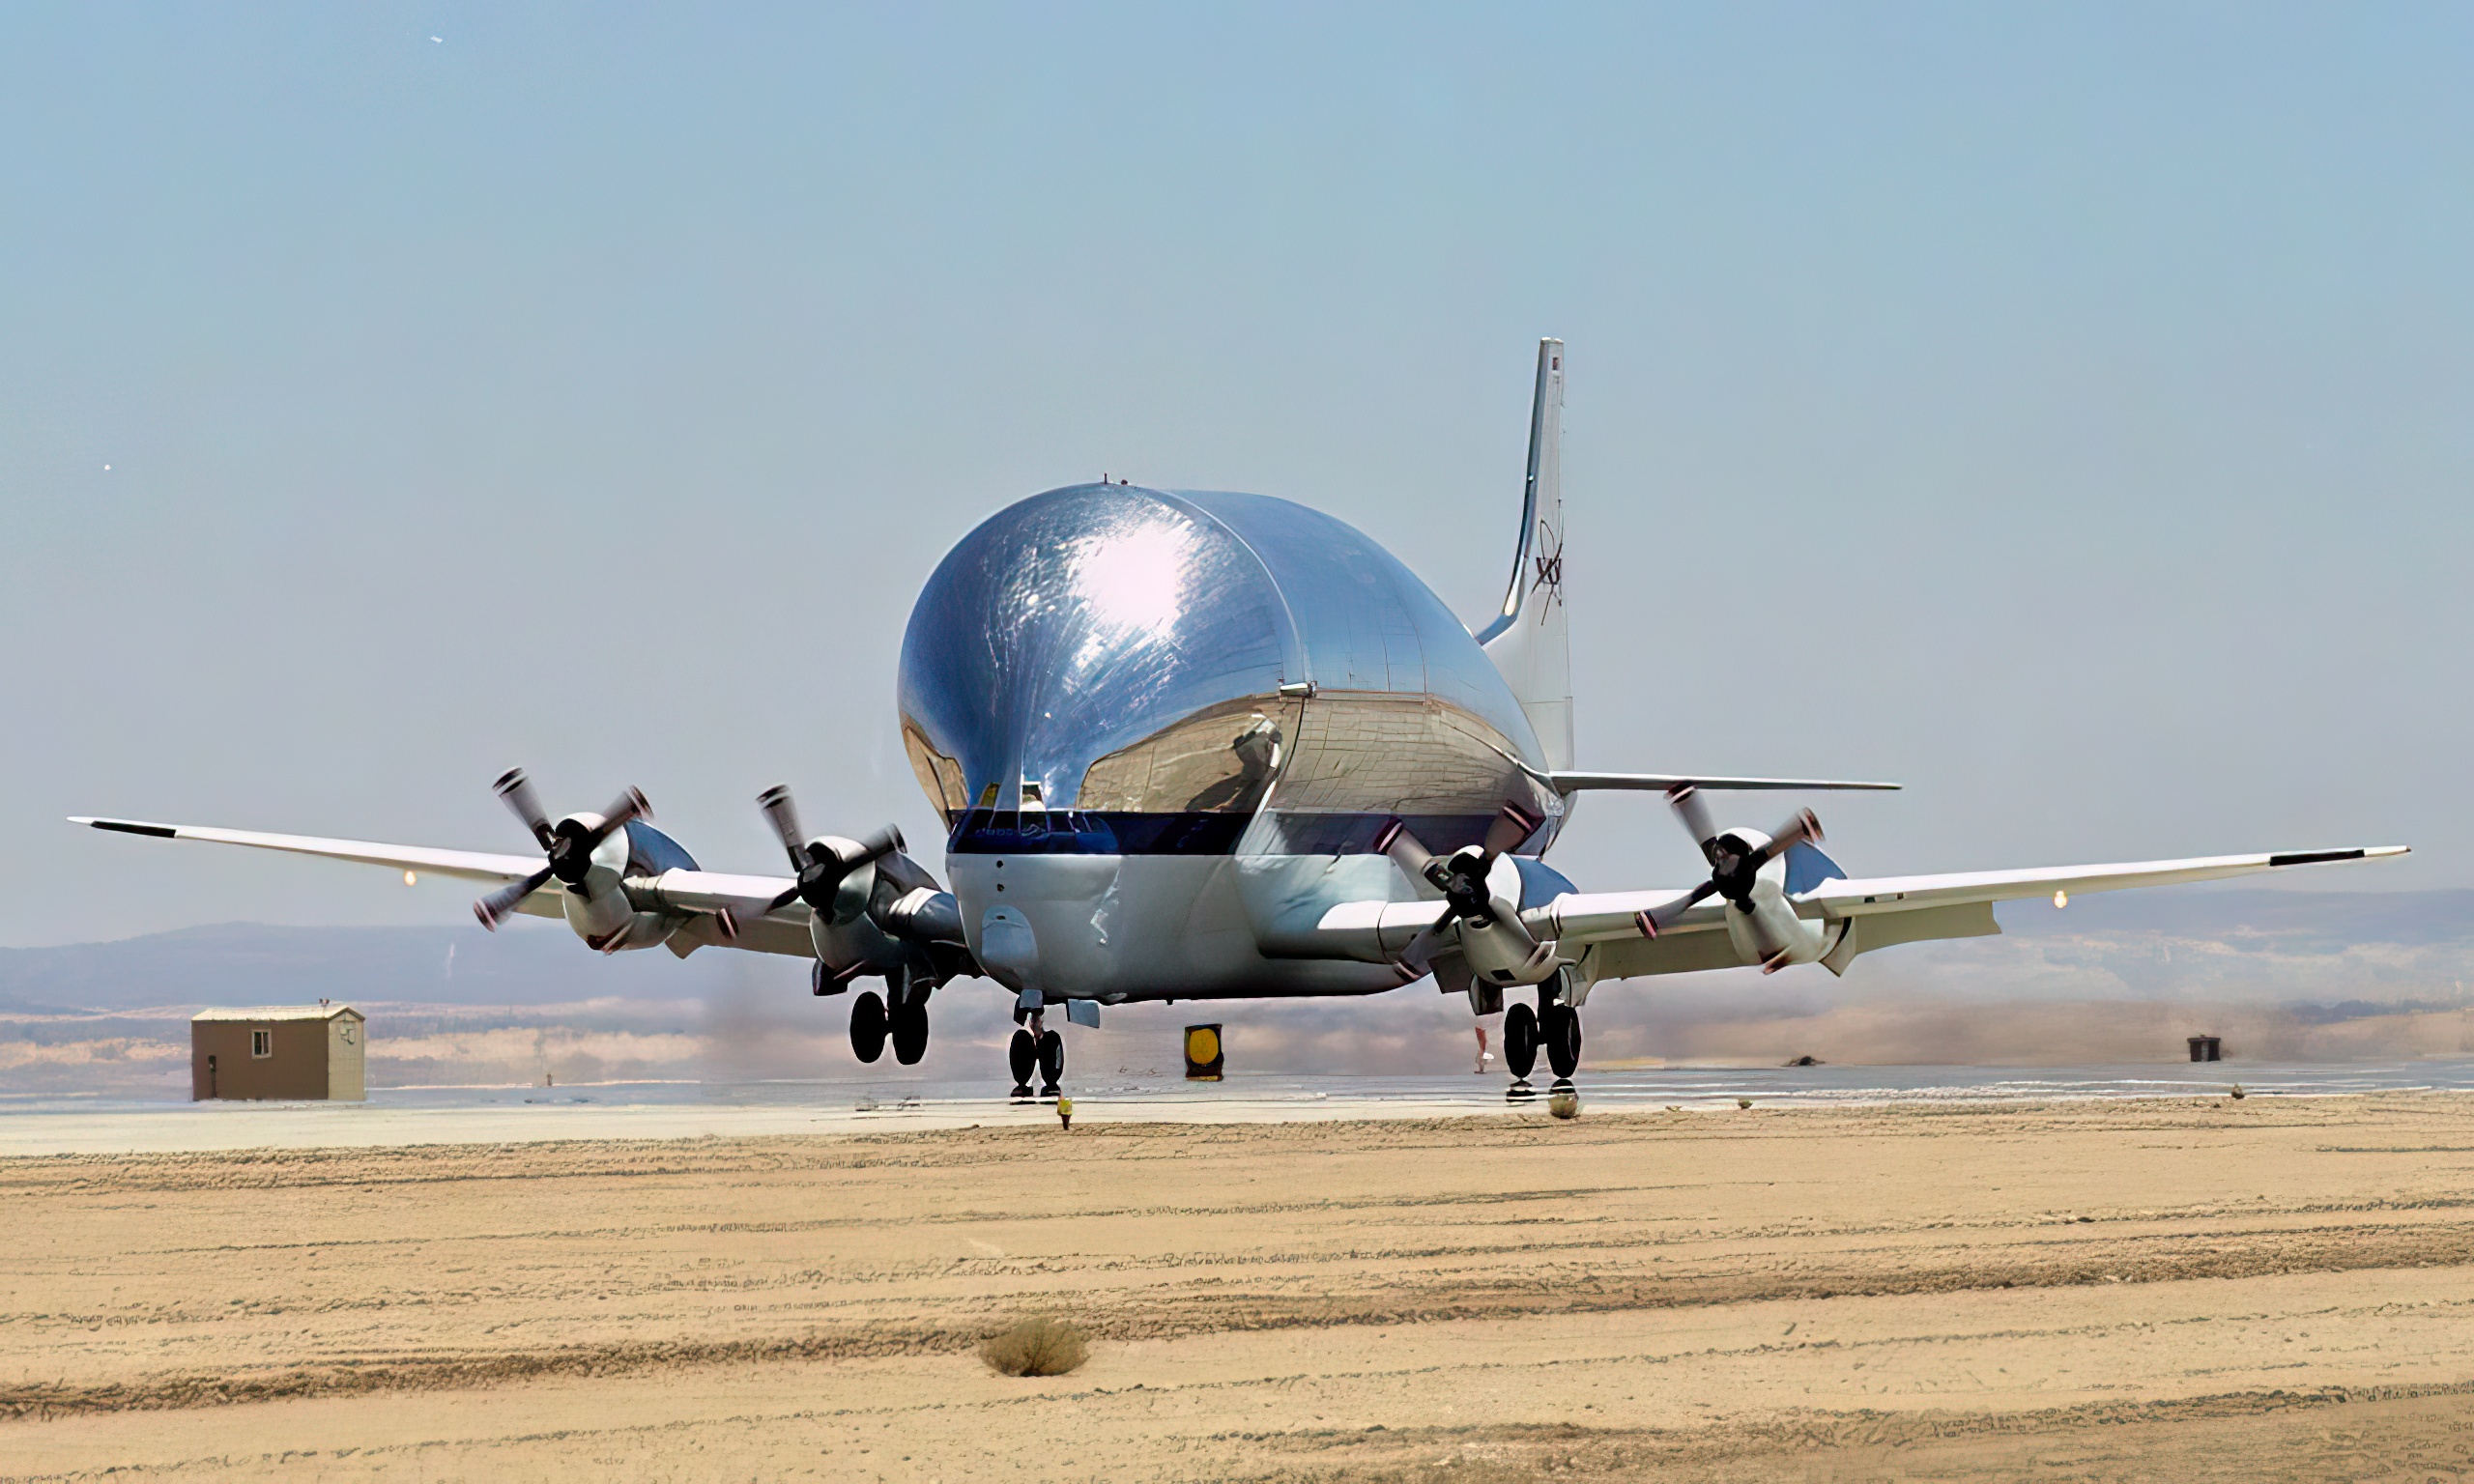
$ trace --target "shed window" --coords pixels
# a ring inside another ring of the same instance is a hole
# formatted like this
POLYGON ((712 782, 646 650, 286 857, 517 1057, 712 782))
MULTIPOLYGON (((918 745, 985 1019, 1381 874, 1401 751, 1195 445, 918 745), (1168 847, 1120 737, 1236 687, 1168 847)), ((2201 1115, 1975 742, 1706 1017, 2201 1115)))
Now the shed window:
POLYGON ((254 1058, 267 1058, 272 1056, 272 1029, 252 1029, 250 1035, 251 1053, 254 1058))

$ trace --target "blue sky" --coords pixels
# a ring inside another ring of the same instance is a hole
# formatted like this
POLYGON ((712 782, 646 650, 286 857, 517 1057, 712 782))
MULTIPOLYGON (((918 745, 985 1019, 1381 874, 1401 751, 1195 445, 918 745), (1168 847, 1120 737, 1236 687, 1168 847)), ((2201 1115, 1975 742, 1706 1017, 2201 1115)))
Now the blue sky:
MULTIPOLYGON (((1493 603, 1509 560, 1535 338, 1569 344, 1568 561, 1585 765, 1897 777, 1903 795, 1818 801, 1841 860, 1864 874, 2404 840, 2417 858, 2313 885, 2462 887, 2474 437, 2474 12, 2444 6, 1226 8, 11 7, 0 32, 0 625, 5 625, 0 944, 66 941, 234 918, 312 923, 462 921, 462 892, 347 868, 141 845, 56 822, 83 812, 515 850, 488 780, 522 761, 557 807, 592 807, 631 781, 708 866, 770 868, 754 792, 788 779, 814 823, 936 834, 893 730, 893 663, 911 597, 946 545, 1013 498, 1098 475, 1279 494, 1330 508, 1392 546, 1466 615, 1493 603)), ((1697 858, 1649 800, 1598 800, 1557 854, 1586 886, 1683 882, 1697 858)))

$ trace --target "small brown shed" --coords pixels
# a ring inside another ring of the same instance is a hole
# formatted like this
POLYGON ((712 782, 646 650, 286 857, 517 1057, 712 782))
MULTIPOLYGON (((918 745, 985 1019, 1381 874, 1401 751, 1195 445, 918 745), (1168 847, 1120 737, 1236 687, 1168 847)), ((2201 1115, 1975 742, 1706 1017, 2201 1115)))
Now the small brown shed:
POLYGON ((205 1010, 192 1016, 192 1099, 305 1099, 364 1100, 365 1015, 347 1005, 325 1004, 205 1010))

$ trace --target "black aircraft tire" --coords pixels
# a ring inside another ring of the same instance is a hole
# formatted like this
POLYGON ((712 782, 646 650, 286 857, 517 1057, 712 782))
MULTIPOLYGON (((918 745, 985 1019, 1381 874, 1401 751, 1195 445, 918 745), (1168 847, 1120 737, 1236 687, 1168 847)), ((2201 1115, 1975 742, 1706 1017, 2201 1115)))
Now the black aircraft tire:
POLYGON ((930 1026, 926 1002, 914 1000, 896 1008, 891 1013, 891 1033, 897 1062, 905 1066, 916 1065, 923 1057, 929 1042, 930 1026))
POLYGON ((872 990, 861 993, 853 1003, 849 1029, 849 1038, 854 1054, 863 1064, 878 1061, 883 1051, 888 1030, 885 1007, 879 995, 872 990))
POLYGON ((1527 1004, 1515 1003, 1507 1010, 1503 1030, 1504 1054, 1507 1069, 1514 1078, 1526 1079, 1534 1067, 1539 1041, 1538 1020, 1534 1012, 1527 1004))
POLYGON ((1048 1030, 1038 1039, 1038 1062, 1044 1084, 1050 1088, 1056 1087, 1061 1081, 1065 1061, 1065 1049, 1061 1035, 1053 1030, 1048 1030))
POLYGON ((1009 1045, 1009 1065, 1015 1087, 1024 1087, 1029 1083, 1038 1064, 1038 1042, 1027 1029, 1018 1029, 1012 1036, 1009 1045))
POLYGON ((1542 1031, 1551 1067, 1557 1078, 1570 1078, 1578 1068, 1582 1040, 1579 1014, 1568 1005, 1557 1004, 1549 1008, 1542 1031))

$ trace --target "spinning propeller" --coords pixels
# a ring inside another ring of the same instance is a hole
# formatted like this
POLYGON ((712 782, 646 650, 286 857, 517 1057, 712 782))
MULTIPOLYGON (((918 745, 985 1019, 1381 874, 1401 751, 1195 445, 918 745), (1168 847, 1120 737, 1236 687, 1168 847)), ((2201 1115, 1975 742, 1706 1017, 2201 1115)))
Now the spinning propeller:
POLYGON ((1434 856, 1408 831, 1403 821, 1395 817, 1378 837, 1374 846, 1411 875, 1424 879, 1443 894, 1447 902, 1442 913, 1401 951, 1400 964, 1422 971, 1454 919, 1480 930, 1493 927, 1497 920, 1487 880, 1498 858, 1536 832, 1542 820, 1515 805, 1506 804, 1488 826, 1482 844, 1463 847, 1448 856, 1434 856))
POLYGON ((845 856, 826 838, 805 839, 788 786, 778 785, 760 794, 758 801, 778 834, 797 876, 795 884, 770 901, 763 910, 768 913, 788 905, 791 900, 803 900, 821 918, 831 919, 838 891, 849 874, 906 846, 899 830, 891 826, 857 843, 856 851, 845 856))
POLYGON ((1699 797, 1699 791, 1686 783, 1670 789, 1667 797, 1680 821, 1699 845, 1712 871, 1710 878, 1677 900, 1640 916, 1647 936, 1656 937, 1657 929, 1672 923, 1697 903, 1715 894, 1744 912, 1752 910, 1752 891, 1759 870, 1796 844, 1823 840, 1821 825, 1811 810, 1800 810, 1764 842, 1757 845, 1738 832, 1717 832, 1699 797))
POLYGON ((546 815, 524 770, 515 767, 497 780, 493 787, 511 812, 526 824, 548 858, 545 868, 475 902, 475 912, 484 928, 493 930, 501 920, 554 877, 568 886, 580 886, 590 870, 592 851, 632 818, 649 817, 649 807, 644 795, 632 786, 623 792, 595 823, 587 823, 590 815, 570 815, 553 824, 546 815))

